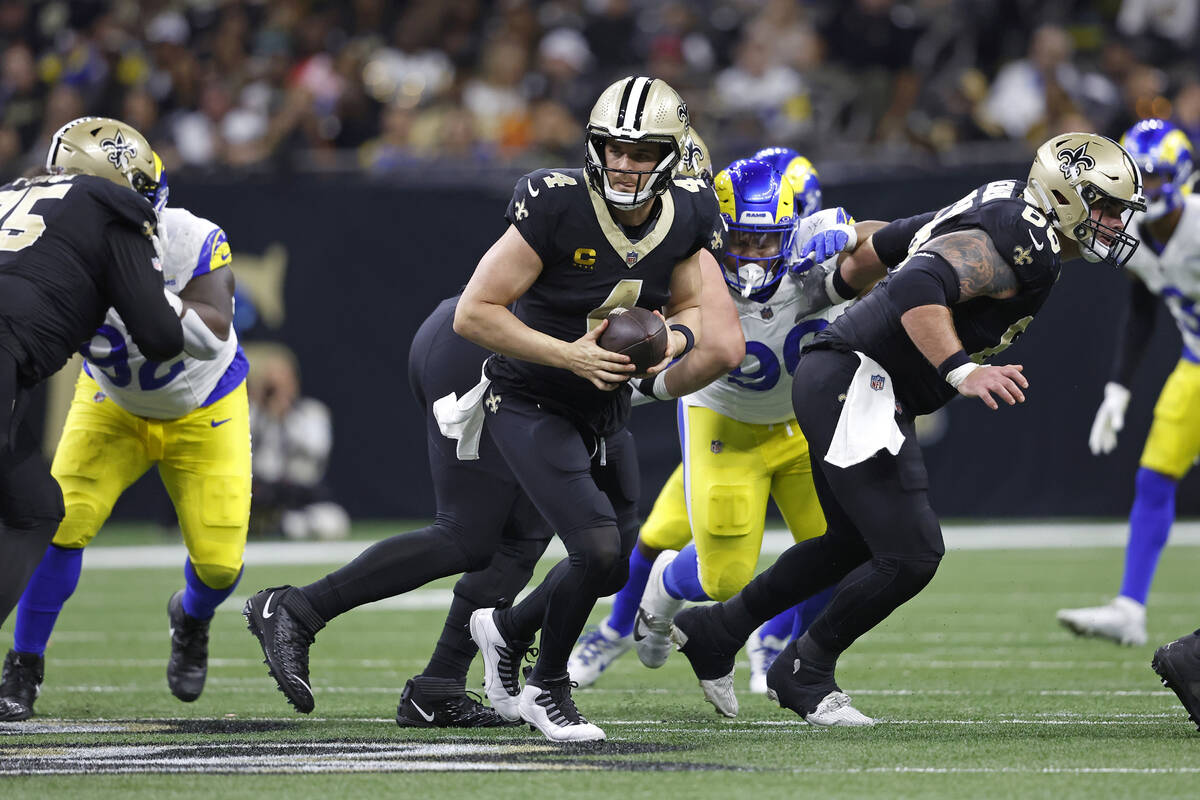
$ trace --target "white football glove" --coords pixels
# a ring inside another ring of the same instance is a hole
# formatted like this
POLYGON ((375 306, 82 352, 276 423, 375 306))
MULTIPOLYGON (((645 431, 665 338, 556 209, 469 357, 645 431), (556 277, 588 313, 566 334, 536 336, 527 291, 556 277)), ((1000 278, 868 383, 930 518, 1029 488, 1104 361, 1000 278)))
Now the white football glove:
POLYGON ((1117 435, 1123 429, 1124 418, 1131 396, 1130 390, 1118 383, 1109 382, 1105 385, 1104 398, 1098 410, 1089 435, 1089 447, 1093 455, 1107 454, 1113 451, 1117 444, 1117 435))

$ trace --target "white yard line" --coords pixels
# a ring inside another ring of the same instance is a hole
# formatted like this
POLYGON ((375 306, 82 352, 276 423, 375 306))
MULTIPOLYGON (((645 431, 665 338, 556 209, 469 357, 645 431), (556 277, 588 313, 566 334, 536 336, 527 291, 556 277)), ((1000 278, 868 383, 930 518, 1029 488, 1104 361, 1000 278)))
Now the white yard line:
MULTIPOLYGON (((943 530, 947 548, 953 550, 1034 549, 1092 547, 1124 547, 1127 536, 1127 524, 1123 522, 1084 522, 1071 521, 1059 523, 1005 523, 974 525, 947 525, 943 530)), ((349 561, 373 543, 367 540, 336 542, 251 542, 247 544, 245 562, 252 565, 334 564, 349 561)), ((148 545, 124 547, 91 547, 85 553, 85 566, 89 569, 127 569, 149 567, 171 567, 181 565, 186 555, 183 545, 148 545)), ((1180 521, 1171 530, 1171 547, 1200 546, 1200 521, 1180 521)), ((766 531, 762 553, 772 555, 780 554, 793 542, 790 536, 782 527, 766 531)), ((556 539, 543 558, 557 560, 566 554, 556 539)))

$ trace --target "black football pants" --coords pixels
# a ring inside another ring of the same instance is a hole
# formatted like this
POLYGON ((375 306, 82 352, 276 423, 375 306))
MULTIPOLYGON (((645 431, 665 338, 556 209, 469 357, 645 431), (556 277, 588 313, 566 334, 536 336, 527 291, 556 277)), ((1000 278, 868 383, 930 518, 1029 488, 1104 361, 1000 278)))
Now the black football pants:
MULTIPOLYGON (((807 633, 826 652, 837 655, 927 585, 945 552, 940 527, 928 500, 926 471, 911 418, 897 413, 897 422, 906 439, 896 457, 883 450, 865 462, 843 469, 824 462, 840 414, 845 393, 859 362, 854 354, 831 350, 806 351, 796 370, 793 387, 793 402, 797 420, 809 443, 813 477, 828 525, 825 535, 796 544, 784 552, 772 566, 753 580, 717 614, 734 637, 743 642, 757 625, 828 586, 842 582, 833 598, 807 633)), ((893 381, 903 381, 902 376, 891 376, 893 381)))
POLYGON ((530 680, 537 685, 566 678, 569 654, 598 598, 619 591, 628 577, 628 556, 636 540, 639 523, 637 512, 639 474, 633 437, 626 429, 595 443, 570 421, 513 392, 503 392, 497 411, 488 413, 484 434, 493 438, 517 480, 566 547, 569 557, 555 566, 539 586, 519 604, 496 615, 497 623, 506 638, 527 642, 541 628, 540 652, 530 680))
POLYGON ((0 348, 0 626, 4 622, 20 598, 33 572, 39 564, 65 513, 61 491, 41 453, 40 441, 23 417, 23 407, 28 395, 17 383, 17 363, 8 352, 0 348))

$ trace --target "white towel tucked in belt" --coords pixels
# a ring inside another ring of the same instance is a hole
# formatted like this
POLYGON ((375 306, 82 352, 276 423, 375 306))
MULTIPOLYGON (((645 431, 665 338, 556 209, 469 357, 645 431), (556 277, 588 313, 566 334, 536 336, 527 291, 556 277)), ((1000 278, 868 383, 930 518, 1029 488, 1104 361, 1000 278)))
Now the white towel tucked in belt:
POLYGON ((855 351, 861 361, 846 392, 846 397, 825 461, 835 466, 845 468, 865 461, 883 448, 893 455, 897 454, 905 439, 895 420, 895 398, 891 378, 881 365, 861 352, 855 351))
POLYGON ((479 442, 485 413, 483 403, 484 394, 490 386, 490 382, 485 373, 481 372, 481 381, 460 399, 453 391, 433 403, 433 412, 441 433, 448 438, 457 440, 456 455, 459 460, 478 460, 479 442))

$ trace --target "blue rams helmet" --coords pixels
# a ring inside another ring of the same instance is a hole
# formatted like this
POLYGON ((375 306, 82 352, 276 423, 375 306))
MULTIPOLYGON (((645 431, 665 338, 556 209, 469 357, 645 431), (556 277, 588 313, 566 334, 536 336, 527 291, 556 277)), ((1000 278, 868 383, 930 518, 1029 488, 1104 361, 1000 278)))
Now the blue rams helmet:
POLYGON ((729 233, 722 258, 723 274, 728 285, 742 296, 758 302, 765 302, 773 295, 786 271, 785 262, 791 254, 797 221, 794 191, 790 183, 767 162, 751 159, 734 161, 713 180, 720 211, 729 233))
POLYGON ((1186 134, 1173 123, 1159 119, 1147 119, 1139 122, 1126 131, 1120 142, 1140 168, 1144 177, 1160 177, 1163 182, 1162 187, 1146 191, 1148 203, 1145 215, 1147 219, 1154 220, 1162 217, 1181 206, 1184 197, 1192 192, 1191 180, 1195 164, 1193 148, 1186 134))
POLYGON ((759 150, 752 158, 766 162, 783 175, 792 186, 800 216, 806 217, 822 209, 822 193, 817 172, 810 161, 793 149, 782 147, 769 147, 759 150))

